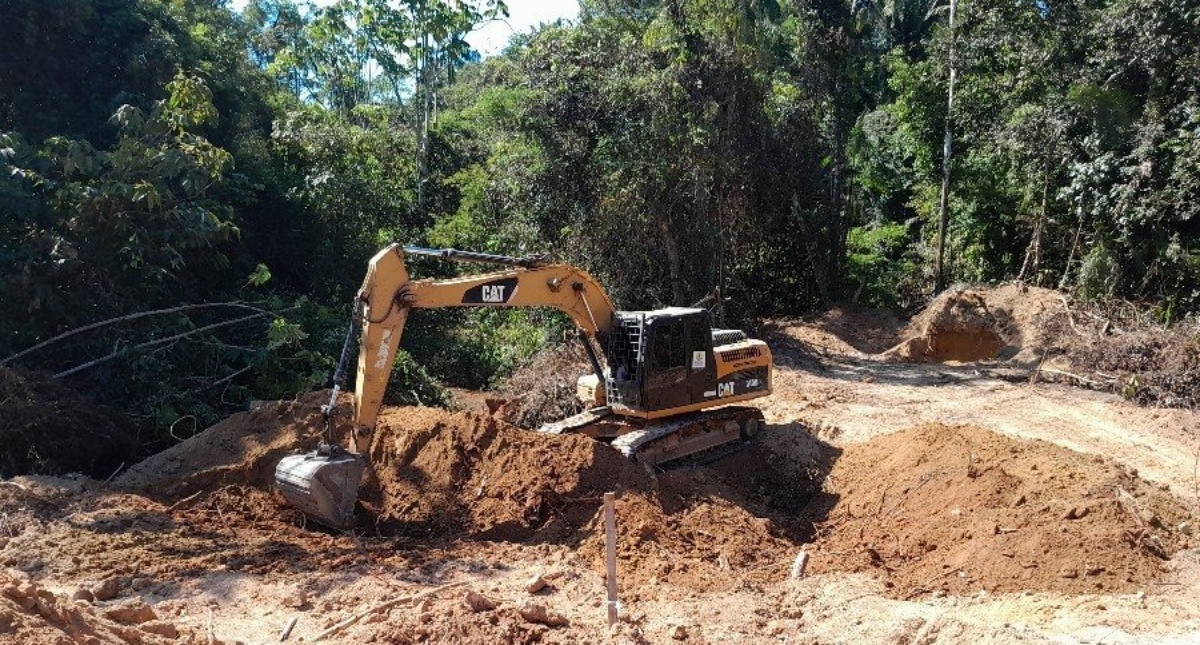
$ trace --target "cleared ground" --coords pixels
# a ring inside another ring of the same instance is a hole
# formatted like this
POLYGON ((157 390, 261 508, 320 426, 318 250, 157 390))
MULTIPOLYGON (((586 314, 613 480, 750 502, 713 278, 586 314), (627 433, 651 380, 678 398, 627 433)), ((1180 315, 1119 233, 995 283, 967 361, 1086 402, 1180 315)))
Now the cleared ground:
MULTIPOLYGON (((107 485, 89 480, 17 478, 0 485, 0 643, 278 643, 281 631, 295 618, 289 641, 309 642, 332 625, 389 601, 433 593, 372 612, 325 640, 346 643, 662 643, 1200 643, 1200 540, 1192 534, 1200 502, 1195 415, 1190 412, 1139 407, 1117 396, 1029 379, 1059 337, 1073 327, 1054 294, 999 291, 935 305, 906 328, 881 312, 831 312, 815 320, 780 322, 764 331, 777 354, 776 391, 763 405, 770 426, 744 451, 715 463, 649 476, 607 447, 584 438, 539 436, 486 413, 388 408, 374 437, 358 532, 337 535, 306 524, 269 492, 272 469, 280 456, 315 443, 319 430, 319 393, 236 416, 124 472, 107 485), (622 623, 606 627, 599 509, 604 491, 617 489, 622 623), (791 581, 788 571, 801 549, 810 554, 807 576, 791 581), (531 594, 529 584, 541 575, 546 586, 531 594)), ((521 375, 530 386, 555 379, 546 371, 521 375)))

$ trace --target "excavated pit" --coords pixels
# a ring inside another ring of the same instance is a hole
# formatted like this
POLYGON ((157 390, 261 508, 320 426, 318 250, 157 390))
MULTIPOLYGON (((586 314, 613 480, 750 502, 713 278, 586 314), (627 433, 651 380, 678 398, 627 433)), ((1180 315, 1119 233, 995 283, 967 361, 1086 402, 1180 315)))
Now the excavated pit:
MULTIPOLYGON (((699 589, 770 577, 802 547, 812 550, 814 572, 865 571, 879 576, 893 595, 1032 590, 1077 593, 1134 589, 1161 574, 1163 563, 1188 541, 1176 528, 1188 515, 1172 497, 1103 457, 1086 456, 1043 442, 1018 440, 974 427, 923 426, 875 438, 867 443, 832 446, 798 424, 770 425, 744 450, 708 465, 650 475, 606 445, 580 436, 549 436, 518 429, 492 415, 421 408, 391 408, 384 411, 371 444, 369 473, 360 492, 359 526, 372 534, 436 543, 460 540, 568 544, 600 567, 603 547, 596 522, 603 492, 617 490, 622 527, 618 549, 635 585, 664 580, 699 589)), ((272 466, 279 457, 316 439, 319 395, 234 417, 136 467, 119 479, 117 485, 167 501, 232 487, 270 491, 272 466)), ((276 502, 274 512, 256 502, 251 515, 296 522, 296 514, 276 502)))
MULTIPOLYGON (((0 489, 0 508, 9 537, 0 546, 0 563, 12 571, 0 603, 0 620, 41 596, 48 610, 9 622, 25 643, 49 643, 64 620, 100 636, 100 642, 163 642, 167 639, 105 619, 106 606, 71 605, 77 614, 58 614, 71 589, 47 596, 28 586, 22 576, 117 581, 129 594, 144 586, 167 593, 180 581, 235 576, 287 581, 298 574, 339 575, 372 571, 428 582, 450 562, 507 562, 514 554, 570 553, 572 570, 604 571, 604 543, 599 514, 603 492, 617 490, 618 553, 623 599, 635 605, 670 594, 737 594, 781 584, 800 549, 810 552, 809 575, 866 573, 878 580, 885 594, 896 598, 1037 591, 1068 595, 1132 592, 1158 580, 1176 551, 1194 546, 1186 530, 1189 514, 1172 495, 1108 459, 966 426, 919 426, 862 442, 832 445, 800 424, 771 424, 743 451, 710 464, 650 475, 604 445, 579 436, 545 436, 516 428, 491 415, 420 408, 385 408, 370 448, 374 472, 363 485, 358 530, 351 535, 314 526, 272 494, 272 468, 282 455, 312 447, 321 435, 320 392, 293 401, 272 403, 229 419, 136 466, 107 487, 91 481, 24 478, 0 489)), ((464 626, 463 642, 503 642, 526 624, 510 610, 491 622, 457 604, 436 618, 442 627, 464 626)), ((194 622, 164 612, 150 627, 205 638, 194 622)), ((545 642, 578 642, 590 627, 557 631, 545 642)))
POLYGON ((926 359, 935 362, 945 362, 949 361, 968 362, 991 360, 996 359, 1004 341, 991 329, 973 329, 964 331, 950 330, 941 330, 930 333, 928 345, 923 354, 926 359))

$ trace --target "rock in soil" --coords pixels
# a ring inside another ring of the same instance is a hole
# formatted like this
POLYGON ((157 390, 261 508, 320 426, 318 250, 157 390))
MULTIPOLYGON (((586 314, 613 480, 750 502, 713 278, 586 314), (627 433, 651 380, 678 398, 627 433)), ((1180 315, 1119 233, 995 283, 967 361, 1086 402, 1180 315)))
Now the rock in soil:
POLYGON ((96 601, 106 601, 111 600, 117 597, 120 591, 121 585, 121 579, 117 577, 111 577, 102 581, 91 589, 91 593, 96 601))
POLYGON ((520 608, 519 613, 526 621, 546 625, 552 627, 559 627, 568 625, 569 621, 563 616, 539 604, 529 603, 520 608))
POLYGON ((130 600, 118 605, 107 608, 103 612, 106 617, 118 623, 131 624, 143 623, 157 619, 155 612, 148 604, 140 600, 130 600))
POLYGON ((535 594, 547 587, 549 583, 543 575, 537 575, 527 582, 526 587, 526 591, 531 594, 535 594))
POLYGON ((496 608, 497 603, 489 598, 483 595, 473 591, 468 591, 465 597, 465 603, 472 612, 478 613, 492 610, 496 608))

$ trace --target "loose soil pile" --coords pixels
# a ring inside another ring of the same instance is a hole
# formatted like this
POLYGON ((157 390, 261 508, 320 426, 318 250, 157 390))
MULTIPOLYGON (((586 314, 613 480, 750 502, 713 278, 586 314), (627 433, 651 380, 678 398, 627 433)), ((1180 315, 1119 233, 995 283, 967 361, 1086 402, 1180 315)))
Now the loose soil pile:
POLYGON ((954 287, 940 294, 904 327, 886 312, 845 307, 833 309, 803 321, 776 320, 766 325, 767 339, 784 364, 819 370, 819 356, 856 360, 869 359, 921 363, 998 361, 1023 370, 1035 369, 1032 378, 1113 392, 1146 406, 1190 408, 1200 407, 1200 328, 1195 321, 1178 323, 1168 329, 1152 319, 1144 308, 1117 302, 1095 305, 1072 302, 1065 293, 1042 288, 1011 284, 994 287, 954 287))
MULTIPOLYGON (((116 487, 147 495, 157 500, 174 500, 202 491, 225 485, 247 485, 269 491, 274 482, 274 469, 280 459, 287 454, 315 449, 325 431, 320 407, 328 402, 329 392, 307 393, 294 401, 281 401, 267 403, 250 412, 236 414, 174 446, 140 462, 113 480, 116 487)), ((352 400, 348 395, 342 397, 336 437, 344 443, 350 428, 346 415, 352 400)))
POLYGON ((1008 592, 1027 590, 1073 593, 1133 590, 1160 575, 1165 560, 1187 544, 1187 512, 1168 492, 1146 484, 1137 473, 1098 456, 1086 456, 1040 441, 1020 441, 973 427, 924 426, 885 436, 848 449, 834 465, 824 496, 815 500, 809 511, 829 518, 819 527, 812 567, 817 571, 869 571, 881 577, 894 595, 905 597, 938 591, 961 595, 975 591, 1008 592))
MULTIPOLYGON (((629 533, 627 550, 649 549, 654 558, 709 561, 717 567, 755 557, 780 556, 790 547, 770 536, 784 531, 764 518, 772 507, 801 507, 794 498, 820 486, 813 481, 818 455, 779 454, 791 443, 781 438, 774 447, 756 446, 724 467, 666 473, 655 478, 610 447, 580 435, 545 435, 514 427, 496 416, 416 407, 384 408, 371 442, 369 470, 360 493, 360 524, 383 534, 437 541, 460 539, 585 544, 598 554, 596 519, 604 491, 620 491, 623 522, 648 527, 629 533), (761 550, 762 542, 777 544, 775 549, 761 550), (767 485, 784 486, 784 490, 770 491, 767 485), (760 556, 738 555, 759 549, 760 556), (658 536, 657 547, 648 546, 658 536)), ((253 412, 237 414, 171 449, 142 462, 118 478, 114 485, 168 504, 201 493, 188 507, 211 506, 212 490, 271 490, 274 466, 283 455, 314 446, 322 430, 319 409, 324 394, 314 393, 294 402, 271 403, 253 412)), ((220 506, 227 512, 241 508, 254 517, 289 522, 288 511, 280 507, 274 514, 257 503, 243 509, 252 497, 241 491, 220 506)), ((798 428, 772 431, 806 447, 815 442, 798 428)), ((337 428, 340 437, 347 431, 344 418, 337 428)))
POLYGON ((1022 285, 1004 285, 996 288, 973 289, 964 287, 951 288, 939 295, 909 323, 898 344, 884 353, 882 357, 894 360, 922 362, 939 362, 952 361, 967 362, 998 359, 1024 364, 1035 364, 1047 354, 1062 352, 1057 343, 1068 324, 1067 313, 1062 294, 1056 291, 1022 285))
POLYGON ((32 473, 55 474, 78 472, 101 478, 108 476, 137 452, 129 426, 123 419, 85 400, 82 396, 58 382, 40 375, 0 368, 0 446, 0 478, 32 473))
MULTIPOLYGON (((491 415, 422 408, 385 408, 371 444, 369 473, 362 489, 360 523, 378 533, 436 543, 465 539, 508 542, 572 544, 599 569, 603 561, 597 517, 603 492, 620 490, 621 558, 636 585, 672 584, 703 589, 777 577, 804 543, 815 538, 814 571, 869 571, 880 575, 896 595, 948 592, 1041 590, 1074 593, 1131 589, 1158 576, 1163 561, 1188 542, 1178 529, 1188 515, 1167 493, 1143 483, 1136 474, 1098 457, 1088 457, 1042 442, 1022 442, 976 428, 921 427, 834 450, 798 426, 773 426, 742 453, 708 466, 650 475, 608 447, 580 435, 544 435, 516 428, 491 415)), ((319 434, 318 393, 312 401, 284 402, 234 417, 128 472, 119 482, 169 502, 198 491, 219 489, 190 504, 191 508, 240 513, 260 521, 300 523, 297 515, 253 491, 269 491, 275 461, 319 434)))
POLYGON ((618 485, 634 490, 649 489, 649 477, 617 452, 584 436, 574 435, 542 435, 514 427, 495 417, 474 413, 422 408, 385 409, 373 438, 370 451, 371 468, 361 498, 371 520, 393 532, 408 533, 416 531, 441 535, 469 535, 475 538, 509 541, 567 539, 594 515, 600 495, 618 485))
POLYGON ((137 600, 114 605, 98 610, 85 602, 77 602, 43 588, 18 571, 0 571, 0 640, 25 645, 67 645, 82 643, 100 645, 137 643, 146 645, 183 644, 203 642, 190 634, 182 635, 174 624, 160 619, 149 605, 137 600))
POLYGON ((796 350, 861 358, 880 353, 896 345, 904 323, 893 313, 886 310, 864 308, 852 305, 843 305, 801 320, 780 319, 768 322, 764 330, 766 339, 774 351, 787 350, 789 344, 800 343, 796 350))

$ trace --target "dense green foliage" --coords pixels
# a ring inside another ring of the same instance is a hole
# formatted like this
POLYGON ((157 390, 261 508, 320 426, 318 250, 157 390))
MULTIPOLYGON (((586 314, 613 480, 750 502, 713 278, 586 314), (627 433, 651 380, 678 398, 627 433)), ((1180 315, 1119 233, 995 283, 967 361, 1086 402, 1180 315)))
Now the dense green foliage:
MULTIPOLYGON (((948 279, 978 281, 1018 280, 1073 289, 1082 297, 1146 299, 1177 315, 1200 307, 1200 2, 1154 0, 960 1, 952 30, 945 0, 751 0, 583 1, 578 21, 544 26, 515 39, 502 55, 480 61, 463 39, 472 29, 506 12, 501 1, 341 0, 318 7, 286 0, 253 0, 237 15, 221 0, 14 0, 6 5, 6 41, 0 59, 0 360, 85 324, 117 320, 16 357, 8 364, 55 373, 161 431, 188 414, 205 423, 253 398, 284 397, 326 383, 367 258, 388 241, 517 254, 546 251, 596 274, 619 306, 630 309, 705 303, 728 325, 801 312, 843 299, 904 309, 930 294, 946 123, 954 139, 949 196, 948 279), (951 66, 957 71, 953 107, 946 99, 951 66)), ((432 380, 472 387, 486 386, 566 328, 562 316, 544 311, 439 311, 414 314, 393 395, 429 403, 445 398, 432 380)), ((477 268, 422 261, 412 266, 418 275, 441 276, 477 268)))

